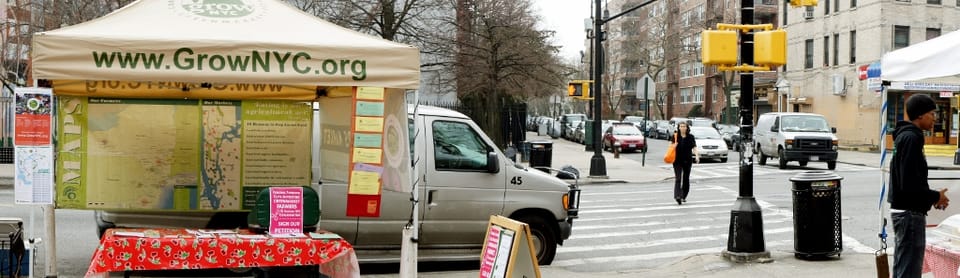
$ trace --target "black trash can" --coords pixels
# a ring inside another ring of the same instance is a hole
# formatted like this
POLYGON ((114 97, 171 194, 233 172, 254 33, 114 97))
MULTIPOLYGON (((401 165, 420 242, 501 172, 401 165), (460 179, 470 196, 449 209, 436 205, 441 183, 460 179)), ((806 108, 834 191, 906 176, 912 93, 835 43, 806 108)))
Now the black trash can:
MULTIPOLYGON (((534 168, 539 167, 550 167, 552 162, 552 141, 534 141, 530 143, 530 151, 529 166, 534 168)), ((540 170, 548 173, 551 172, 547 169, 540 169, 540 170)))
POLYGON ((843 178, 830 171, 806 171, 789 178, 793 185, 793 209, 795 257, 800 258, 806 258, 838 255, 842 252, 841 197, 841 182, 843 178))

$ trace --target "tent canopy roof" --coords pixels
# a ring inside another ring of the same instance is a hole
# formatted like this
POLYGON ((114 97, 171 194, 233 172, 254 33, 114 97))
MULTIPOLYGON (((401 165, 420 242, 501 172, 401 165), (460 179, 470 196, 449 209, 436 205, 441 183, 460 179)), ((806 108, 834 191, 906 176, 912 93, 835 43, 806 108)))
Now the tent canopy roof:
MULTIPOLYGON (((945 35, 890 52, 882 56, 881 63, 881 79, 889 81, 906 81, 929 80, 933 78, 948 77, 954 77, 960 74, 960 67, 955 66, 960 63, 960 51, 956 51, 960 46, 960 31, 955 31, 945 35)), ((955 80, 957 78, 946 78, 955 80)))
POLYGON ((72 26, 35 34, 34 39, 33 68, 35 77, 40 79, 67 80, 175 81, 221 83, 253 83, 326 86, 365 86, 416 89, 419 83, 419 51, 414 47, 389 41, 343 28, 303 12, 278 0, 140 0, 103 17, 72 26))

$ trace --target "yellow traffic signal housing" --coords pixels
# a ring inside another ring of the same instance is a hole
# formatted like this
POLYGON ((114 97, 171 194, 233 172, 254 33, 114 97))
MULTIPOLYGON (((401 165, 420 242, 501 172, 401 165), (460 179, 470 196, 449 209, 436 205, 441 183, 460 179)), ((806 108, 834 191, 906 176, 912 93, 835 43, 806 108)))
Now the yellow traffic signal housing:
POLYGON ((574 80, 568 83, 568 96, 576 98, 585 99, 591 99, 590 90, 590 86, 592 82, 591 80, 574 80))
POLYGON ((729 30, 705 30, 701 32, 702 41, 702 62, 706 65, 732 65, 737 64, 738 50, 738 36, 737 31, 729 30))
POLYGON ((766 31, 759 31, 754 34, 754 64, 758 65, 775 66, 781 66, 786 64, 786 32, 781 29, 776 30, 766 31))
POLYGON ((813 7, 818 5, 818 0, 790 0, 789 2, 792 7, 813 7))

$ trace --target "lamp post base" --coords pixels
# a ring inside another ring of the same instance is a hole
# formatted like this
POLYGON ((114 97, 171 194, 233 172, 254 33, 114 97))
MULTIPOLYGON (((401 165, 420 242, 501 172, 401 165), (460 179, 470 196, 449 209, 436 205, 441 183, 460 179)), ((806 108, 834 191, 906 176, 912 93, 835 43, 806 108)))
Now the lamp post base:
POLYGON ((748 197, 740 196, 735 203, 734 208, 731 212, 730 225, 728 236, 728 248, 722 252, 723 256, 734 262, 762 262, 770 260, 770 254, 765 249, 761 209, 753 196, 748 197))
POLYGON ((591 159, 590 173, 589 178, 607 178, 607 176, 604 157, 600 154, 595 154, 591 159))

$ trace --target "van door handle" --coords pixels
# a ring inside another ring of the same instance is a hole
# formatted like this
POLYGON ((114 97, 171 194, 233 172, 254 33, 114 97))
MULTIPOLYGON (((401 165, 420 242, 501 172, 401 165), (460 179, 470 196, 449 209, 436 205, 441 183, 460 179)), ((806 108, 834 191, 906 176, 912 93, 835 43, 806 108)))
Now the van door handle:
POLYGON ((437 203, 434 203, 434 195, 436 192, 436 190, 429 190, 428 192, 427 201, 428 207, 434 207, 438 205, 437 203))

